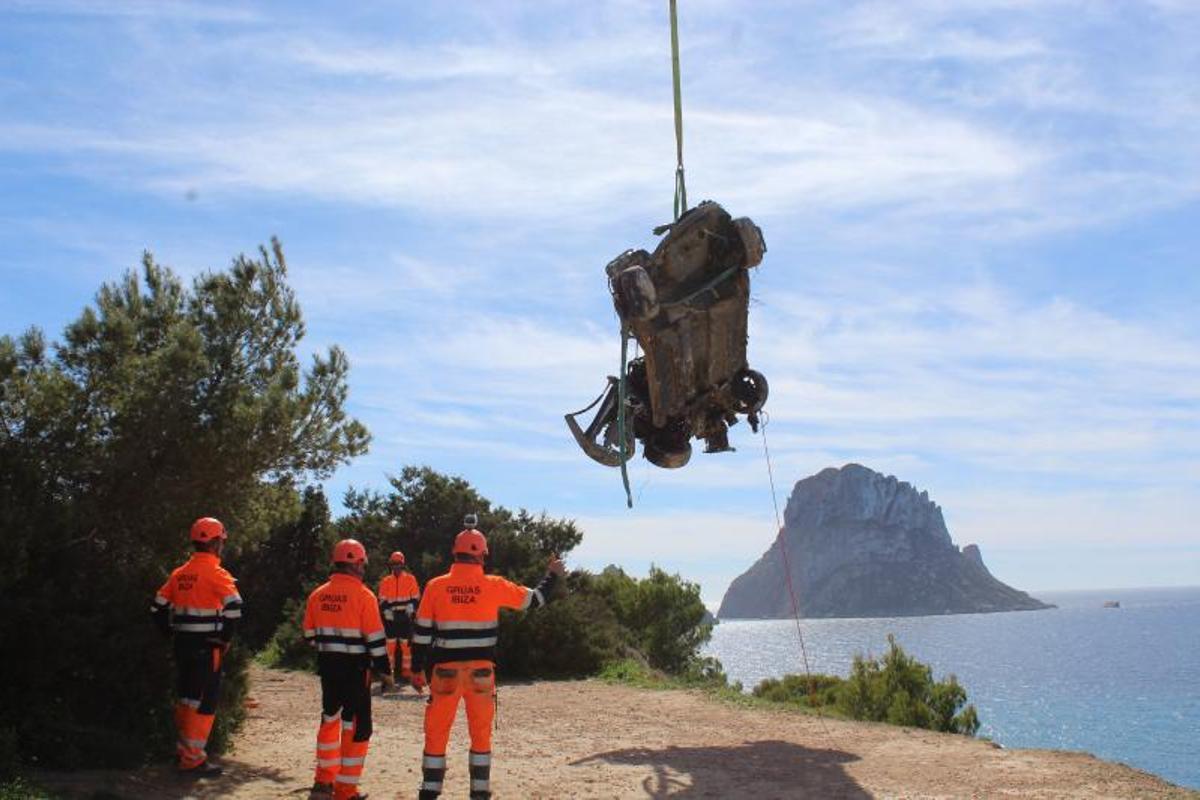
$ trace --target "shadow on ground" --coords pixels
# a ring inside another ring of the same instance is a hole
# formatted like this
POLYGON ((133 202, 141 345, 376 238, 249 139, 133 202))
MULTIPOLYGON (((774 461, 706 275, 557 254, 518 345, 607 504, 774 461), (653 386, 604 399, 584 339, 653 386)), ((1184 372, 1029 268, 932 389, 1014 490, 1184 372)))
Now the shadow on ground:
POLYGON ((123 771, 95 770, 72 772, 41 772, 35 776, 37 782, 58 796, 72 800, 201 800, 229 797, 235 790, 253 782, 279 788, 280 796, 296 789, 295 778, 273 768, 249 765, 231 758, 223 758, 219 761, 225 772, 216 778, 190 779, 179 776, 171 766, 155 766, 132 772, 123 771))
POLYGON ((744 743, 740 745, 701 747, 631 748, 600 753, 572 762, 572 766, 601 762, 613 764, 651 767, 652 773, 643 780, 643 789, 650 798, 748 797, 763 798, 834 798, 850 800, 871 798, 845 771, 843 765, 858 760, 858 756, 836 750, 811 749, 789 742, 768 740, 744 743))

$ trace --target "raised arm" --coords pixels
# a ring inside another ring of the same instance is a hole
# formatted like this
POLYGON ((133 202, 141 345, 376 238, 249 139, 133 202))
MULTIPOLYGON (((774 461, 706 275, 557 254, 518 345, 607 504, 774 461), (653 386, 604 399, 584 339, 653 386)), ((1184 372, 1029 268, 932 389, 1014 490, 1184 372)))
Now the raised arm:
POLYGON ((549 560, 547 572, 539 582, 532 588, 522 586, 509 582, 504 582, 510 587, 501 600, 501 606, 522 610, 527 610, 537 608, 546 604, 552 599, 554 589, 560 577, 565 574, 565 565, 556 554, 549 560))

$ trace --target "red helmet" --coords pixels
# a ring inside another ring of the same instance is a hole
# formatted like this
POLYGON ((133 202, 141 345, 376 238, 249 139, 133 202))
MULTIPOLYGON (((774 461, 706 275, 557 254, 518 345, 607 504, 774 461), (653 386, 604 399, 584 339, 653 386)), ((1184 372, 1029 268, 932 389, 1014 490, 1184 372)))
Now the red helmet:
POLYGON ((488 548, 485 536, 479 531, 472 528, 461 531, 456 537, 452 549, 453 555, 470 555, 481 559, 488 554, 488 548))
POLYGON ((389 565, 395 566, 398 565, 406 565, 406 560, 404 554, 400 551, 395 551, 391 553, 388 561, 389 565))
POLYGON ((202 543, 207 543, 217 539, 225 540, 227 536, 223 524, 217 519, 210 517, 205 517, 196 520, 191 527, 190 537, 193 542, 202 543))
POLYGON ((354 539, 343 539, 334 546, 332 558, 333 563, 367 564, 367 554, 365 548, 361 543, 354 539))

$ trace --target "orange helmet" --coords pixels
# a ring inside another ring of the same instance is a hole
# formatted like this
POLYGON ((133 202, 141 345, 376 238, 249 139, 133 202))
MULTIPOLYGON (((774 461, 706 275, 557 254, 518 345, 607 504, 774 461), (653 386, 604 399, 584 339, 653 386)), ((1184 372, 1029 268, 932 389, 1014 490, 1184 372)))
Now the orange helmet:
POLYGON ((488 548, 486 538, 480 531, 470 528, 460 532, 455 539, 452 550, 453 555, 470 555, 481 559, 488 554, 488 548))
POLYGON ((388 561, 389 565, 395 566, 398 565, 405 565, 406 561, 404 554, 400 551, 395 551, 391 553, 388 561))
POLYGON ((367 554, 365 548, 361 543, 354 539, 343 539, 334 546, 332 557, 333 563, 367 564, 367 554))
POLYGON ((191 527, 190 537, 193 542, 202 543, 207 543, 217 539, 225 540, 227 536, 223 524, 217 519, 210 517, 205 517, 196 520, 191 527))

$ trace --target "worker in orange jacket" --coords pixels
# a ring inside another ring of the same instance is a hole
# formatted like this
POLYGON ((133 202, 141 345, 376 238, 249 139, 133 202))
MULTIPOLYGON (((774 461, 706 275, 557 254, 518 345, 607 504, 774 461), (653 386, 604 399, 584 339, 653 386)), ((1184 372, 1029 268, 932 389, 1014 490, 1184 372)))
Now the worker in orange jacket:
POLYGON ((385 628, 387 651, 391 673, 395 674, 397 663, 396 652, 400 652, 399 666, 401 680, 410 681, 412 676, 411 648, 412 622, 420 596, 420 588, 415 576, 407 569, 405 555, 400 551, 394 551, 389 558, 389 574, 381 579, 378 589, 379 602, 385 628))
POLYGON ((303 625, 305 639, 318 650, 318 669, 322 691, 322 716, 317 737, 317 767, 310 797, 332 797, 338 800, 365 798, 358 791, 372 731, 370 688, 374 671, 387 687, 391 682, 386 652, 384 627, 376 597, 362 580, 367 560, 365 548, 355 539, 344 539, 335 545, 332 556, 333 570, 330 580, 312 592, 307 602, 303 625))
POLYGON ((521 586, 501 577, 484 573, 483 563, 488 551, 486 537, 476 529, 476 515, 467 515, 465 529, 457 535, 452 550, 454 561, 449 572, 428 581, 416 617, 413 636, 414 683, 418 687, 428 679, 430 690, 424 721, 425 740, 422 765, 423 777, 419 792, 419 800, 432 800, 440 795, 446 768, 446 748, 460 698, 465 702, 470 738, 469 767, 471 800, 490 799, 491 736, 495 710, 495 650, 498 634, 499 608, 530 609, 546 604, 559 577, 564 574, 564 563, 556 556, 550 560, 547 573, 534 589, 521 586))
POLYGON ((207 761, 206 746, 214 719, 220 685, 222 660, 228 650, 235 627, 242 615, 242 599, 231 574, 220 566, 220 557, 227 535, 223 524, 215 518, 205 517, 195 521, 190 530, 194 553, 186 563, 174 570, 156 594, 150 611, 163 634, 172 637, 177 673, 178 698, 175 710, 178 767, 182 774, 193 777, 208 777, 220 774, 221 768, 207 761))

